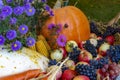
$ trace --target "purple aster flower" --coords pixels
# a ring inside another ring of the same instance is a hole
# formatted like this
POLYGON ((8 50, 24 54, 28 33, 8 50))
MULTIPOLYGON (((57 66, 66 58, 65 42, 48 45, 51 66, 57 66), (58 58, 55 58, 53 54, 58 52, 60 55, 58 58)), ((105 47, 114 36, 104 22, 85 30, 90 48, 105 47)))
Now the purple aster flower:
POLYGON ((21 15, 21 13, 22 15, 24 11, 24 7, 18 6, 13 9, 13 13, 17 16, 21 15))
POLYGON ((7 3, 12 3, 13 0, 6 0, 7 3))
POLYGON ((6 16, 4 14, 0 14, 0 20, 5 20, 6 16))
POLYGON ((30 4, 31 3, 35 0, 29 0, 30 4))
POLYGON ((4 15, 8 16, 12 14, 12 10, 11 6, 4 6, 4 8, 3 6, 1 10, 2 14, 6 14, 4 15))
POLYGON ((35 0, 24 0, 25 5, 27 3, 31 3, 35 0))
POLYGON ((48 1, 46 0, 41 0, 41 2, 46 3, 48 1))
POLYGON ((66 43, 67 40, 65 36, 63 35, 59 35, 57 39, 57 43, 59 46, 64 47, 66 43))
POLYGON ((3 6, 4 5, 2 0, 0 0, 0 10, 3 6))
POLYGON ((21 34, 26 34, 28 31, 28 26, 27 26, 24 24, 23 24, 19 26, 19 29, 18 29, 21 34))
POLYGON ((21 42, 20 41, 16 41, 12 43, 11 46, 11 50, 15 51, 20 50, 20 49, 22 46, 21 42))
POLYGON ((56 25, 52 23, 48 25, 48 29, 50 29, 50 30, 54 28, 55 26, 56 25))
POLYGON ((30 37, 29 38, 28 37, 26 41, 27 45, 28 46, 33 46, 35 43, 36 42, 34 38, 30 37))
POLYGON ((1 34, 0 36, 0 45, 3 45, 5 41, 5 39, 1 34))
POLYGON ((49 12, 51 9, 47 4, 44 8, 45 8, 45 10, 49 12))
POLYGON ((30 7, 32 8, 27 8, 25 11, 28 17, 29 16, 33 16, 34 15, 36 10, 35 9, 34 7, 30 7))
POLYGON ((57 31, 55 31, 59 34, 62 30, 62 24, 58 24, 57 27, 57 31))
POLYGON ((49 15, 52 16, 54 16, 54 14, 52 10, 50 12, 49 10, 49 15))
POLYGON ((31 8, 31 4, 30 3, 26 3, 24 6, 25 9, 27 9, 31 8))
POLYGON ((10 40, 14 40, 12 39, 16 38, 17 34, 15 30, 9 30, 8 32, 7 30, 6 37, 10 40))
POLYGON ((9 23, 12 25, 16 24, 17 20, 14 16, 12 19, 11 17, 9 23))

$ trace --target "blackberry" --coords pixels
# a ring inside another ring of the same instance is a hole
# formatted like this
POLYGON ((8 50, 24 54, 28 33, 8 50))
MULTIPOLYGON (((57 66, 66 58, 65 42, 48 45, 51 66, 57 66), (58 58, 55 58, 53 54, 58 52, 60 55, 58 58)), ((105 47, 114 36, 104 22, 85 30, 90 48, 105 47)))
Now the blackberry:
POLYGON ((89 64, 95 68, 96 69, 98 69, 102 67, 99 63, 99 61, 97 60, 90 60, 89 64))
POLYGON ((116 45, 114 46, 110 46, 110 48, 107 52, 107 54, 110 58, 112 62, 114 62, 118 63, 120 60, 120 45, 116 45))
POLYGON ((95 69, 99 69, 103 67, 106 63, 107 65, 109 61, 109 58, 107 57, 103 57, 103 58, 98 59, 100 60, 90 60, 89 64, 95 68, 95 69))
POLYGON ((109 59, 106 55, 106 57, 101 58, 97 61, 99 61, 99 65, 101 65, 100 69, 101 68, 104 66, 104 65, 109 63, 109 59))
POLYGON ((102 39, 98 40, 97 39, 97 44, 96 49, 98 49, 101 45, 102 44, 106 41, 102 39))
POLYGON ((97 27, 94 22, 90 22, 90 31, 91 33, 95 33, 97 36, 101 36, 102 34, 101 33, 97 28, 97 27))
POLYGON ((87 40, 83 47, 86 48, 84 49, 91 53, 93 57, 97 57, 97 52, 96 48, 92 43, 91 45, 90 40, 87 40))
POLYGON ((68 54, 70 59, 73 60, 76 64, 78 61, 78 57, 81 51, 77 48, 79 47, 75 47, 74 49, 73 47, 73 51, 69 53, 68 54))
POLYGON ((120 29, 109 26, 105 29, 107 30, 103 33, 102 37, 104 38, 108 36, 116 34, 118 32, 120 32, 120 29))
POLYGON ((75 71, 80 75, 84 75, 89 77, 90 79, 91 80, 97 80, 97 78, 96 69, 92 66, 82 64, 78 64, 75 68, 75 71))
POLYGON ((57 61, 55 60, 49 60, 48 65, 49 66, 56 65, 57 63, 57 61))

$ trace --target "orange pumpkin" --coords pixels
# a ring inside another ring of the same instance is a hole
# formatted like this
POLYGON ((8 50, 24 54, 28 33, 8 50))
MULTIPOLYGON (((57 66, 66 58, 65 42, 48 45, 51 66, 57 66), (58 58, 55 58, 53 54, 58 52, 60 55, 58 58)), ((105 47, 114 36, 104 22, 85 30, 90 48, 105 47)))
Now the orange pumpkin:
POLYGON ((87 18, 81 10, 73 6, 66 6, 66 7, 55 9, 53 10, 54 14, 55 15, 51 17, 47 20, 45 24, 42 28, 40 32, 47 40, 48 38, 48 44, 49 42, 50 46, 53 46, 53 44, 57 37, 56 36, 54 37, 50 36, 50 30, 48 29, 48 25, 52 23, 55 24, 61 24, 62 26, 62 31, 59 33, 65 35, 68 41, 69 40, 75 40, 77 42, 83 41, 88 39, 90 35, 90 31, 89 22, 87 18), (66 29, 65 27, 66 25, 66 29))

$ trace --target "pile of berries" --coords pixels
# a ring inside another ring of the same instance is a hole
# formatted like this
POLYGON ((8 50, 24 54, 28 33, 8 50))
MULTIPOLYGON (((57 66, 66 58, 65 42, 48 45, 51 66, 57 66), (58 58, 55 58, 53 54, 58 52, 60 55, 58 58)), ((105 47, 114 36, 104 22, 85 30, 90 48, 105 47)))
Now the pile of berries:
POLYGON ((91 32, 90 39, 86 41, 83 41, 79 43, 75 43, 77 42, 71 40, 66 43, 65 47, 60 48, 52 52, 51 53, 50 58, 51 56, 51 60, 49 61, 49 65, 50 67, 55 65, 59 66, 62 61, 63 63, 64 59, 68 58, 68 59, 62 66, 61 70, 62 74, 58 75, 60 76, 55 78, 58 80, 99 80, 97 79, 102 80, 106 78, 109 78, 109 80, 117 80, 119 79, 120 71, 120 63, 119 65, 120 57, 120 45, 114 45, 115 39, 113 34, 120 33, 120 28, 114 28, 109 26, 107 27, 105 32, 103 33, 102 33, 98 30, 96 25, 92 22, 93 23, 90 23, 91 32))

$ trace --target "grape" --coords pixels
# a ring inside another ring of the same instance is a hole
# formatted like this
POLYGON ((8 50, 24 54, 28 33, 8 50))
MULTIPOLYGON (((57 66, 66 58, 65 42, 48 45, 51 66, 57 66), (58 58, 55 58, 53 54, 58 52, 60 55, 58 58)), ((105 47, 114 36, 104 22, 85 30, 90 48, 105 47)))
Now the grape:
POLYGON ((73 47, 73 51, 69 53, 67 54, 69 54, 69 58, 75 62, 76 64, 78 62, 78 58, 81 51, 79 51, 81 50, 77 48, 79 47, 75 47, 74 49, 73 47))
POLYGON ((116 73, 112 70, 110 70, 109 73, 110 75, 114 75, 116 73))
POLYGON ((104 65, 104 67, 100 69, 102 73, 101 75, 102 77, 101 78, 103 79, 108 76, 110 79, 111 80, 115 80, 115 79, 120 73, 119 74, 120 69, 118 64, 114 63, 109 63, 111 64, 104 65), (103 76, 104 76, 104 77, 103 78, 103 76))
POLYGON ((102 37, 104 38, 108 36, 116 34, 118 32, 120 32, 120 28, 116 28, 109 26, 105 29, 107 30, 103 33, 102 37))
POLYGON ((55 60, 49 60, 48 65, 49 66, 56 65, 57 63, 57 61, 55 60))
POLYGON ((89 52, 91 53, 93 57, 97 57, 97 51, 94 45, 90 43, 90 40, 87 40, 83 47, 89 52))
POLYGON ((104 42, 105 44, 105 40, 103 39, 99 39, 101 40, 97 40, 97 44, 96 48, 98 49, 104 42))
POLYGON ((101 69, 102 72, 106 72, 106 69, 104 68, 101 69))
POLYGON ((115 80, 120 80, 120 75, 118 75, 115 80))
POLYGON ((109 56, 112 62, 118 63, 120 59, 120 45, 116 45, 114 46, 110 46, 110 49, 108 49, 107 54, 107 56, 109 56))
POLYGON ((75 71, 80 75, 85 75, 89 77, 90 79, 91 80, 97 80, 97 78, 96 69, 92 66, 82 64, 78 64, 75 68, 75 71))
POLYGON ((101 36, 102 34, 101 33, 98 29, 94 22, 91 22, 90 25, 90 29, 91 33, 95 33, 97 36, 101 36))

